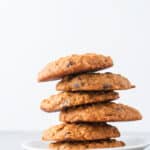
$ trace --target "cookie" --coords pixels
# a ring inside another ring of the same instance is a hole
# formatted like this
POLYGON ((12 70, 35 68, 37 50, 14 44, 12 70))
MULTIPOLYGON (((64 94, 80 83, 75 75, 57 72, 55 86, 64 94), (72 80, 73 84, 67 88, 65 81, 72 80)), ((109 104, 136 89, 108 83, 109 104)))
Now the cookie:
POLYGON ((86 73, 88 74, 83 74, 72 76, 68 76, 66 77, 61 81, 57 84, 56 89, 60 91, 99 91, 116 90, 120 90, 129 89, 135 87, 130 83, 128 79, 118 74, 108 73, 86 73))
POLYGON ((100 104, 102 103, 96 104, 87 105, 85 106, 81 106, 73 108, 62 110, 60 114, 60 120, 64 122, 103 122, 120 121, 124 121, 141 120, 142 118, 142 117, 139 111, 133 108, 126 105, 113 103, 114 102, 108 102, 110 103, 106 103, 100 104))
POLYGON ((119 98, 119 94, 117 92, 109 91, 107 92, 62 92, 56 95, 53 95, 45 99, 41 102, 41 109, 47 112, 51 112, 61 110, 65 108, 81 105, 86 104, 99 102, 103 102, 113 100, 119 98))
POLYGON ((68 124, 64 123, 64 124, 57 125, 50 128, 44 131, 42 139, 48 141, 48 140, 59 141, 79 141, 96 140, 112 138, 119 137, 120 135, 120 134, 117 128, 113 126, 109 125, 105 123, 84 123, 68 124))
POLYGON ((73 55, 65 57, 63 57, 55 61, 48 63, 41 72, 39 72, 38 76, 38 80, 39 82, 51 80, 59 79, 63 77, 71 74, 75 74, 83 72, 95 71, 110 67, 113 65, 112 59, 108 56, 106 56, 98 54, 90 53, 85 53, 87 54, 77 55, 73 55))
POLYGON ((58 142, 49 144, 49 148, 52 150, 84 150, 98 148, 108 148, 121 147, 125 146, 125 143, 121 141, 118 141, 114 139, 108 139, 106 140, 102 140, 92 141, 76 142, 58 142))

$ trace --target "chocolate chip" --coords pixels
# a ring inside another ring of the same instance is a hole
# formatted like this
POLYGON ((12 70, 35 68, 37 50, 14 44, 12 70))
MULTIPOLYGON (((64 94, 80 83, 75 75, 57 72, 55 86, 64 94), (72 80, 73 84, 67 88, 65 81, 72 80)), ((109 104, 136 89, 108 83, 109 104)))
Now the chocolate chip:
POLYGON ((69 61, 66 66, 67 67, 69 67, 73 65, 75 63, 71 61, 69 61))
POLYGON ((70 132, 66 132, 65 135, 66 136, 72 133, 70 132))
POLYGON ((72 86, 75 88, 79 88, 81 86, 77 83, 76 83, 72 86))
POLYGON ((112 89, 112 85, 110 84, 104 84, 103 87, 104 90, 108 90, 112 89))
POLYGON ((111 72, 107 72, 104 74, 113 74, 111 72))
POLYGON ((113 116, 114 114, 113 115, 111 112, 106 114, 108 115, 106 116, 113 116))

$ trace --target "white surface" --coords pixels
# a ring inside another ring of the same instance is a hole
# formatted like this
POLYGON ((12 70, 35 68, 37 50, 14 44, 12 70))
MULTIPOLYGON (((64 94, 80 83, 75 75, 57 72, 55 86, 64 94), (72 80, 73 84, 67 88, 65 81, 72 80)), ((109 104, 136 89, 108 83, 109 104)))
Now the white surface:
POLYGON ((149 91, 150 61, 149 57, 150 55, 150 21, 149 17, 150 11, 150 0, 64 0, 27 0, 23 1, 17 0, 8 0, 8 5, 4 3, 4 7, 0 8, 0 92, 0 130, 42 130, 53 124, 57 123, 58 117, 56 113, 51 114, 47 114, 39 110, 40 100, 55 92, 55 82, 39 84, 36 81, 38 71, 48 62, 56 58, 73 53, 95 52, 107 54, 112 56, 115 63, 114 68, 105 71, 112 71, 124 74, 134 83, 137 85, 137 88, 132 90, 126 91, 121 93, 121 101, 126 104, 139 108, 144 116, 144 120, 140 122, 131 123, 117 123, 121 131, 126 130, 150 131, 150 119, 149 115, 150 97, 149 91))
MULTIPOLYGON (((120 140, 124 141, 126 144, 126 146, 124 147, 116 148, 112 148, 96 149, 97 150, 143 150, 147 147, 149 146, 150 142, 149 136, 148 138, 145 134, 142 134, 140 135, 127 133, 121 137, 120 140)), ((22 147, 26 150, 49 150, 48 145, 48 141, 46 144, 46 142, 38 141, 40 140, 36 141, 32 140, 33 141, 29 141, 22 144, 22 147)), ((95 150, 93 149, 92 149, 90 150, 95 150)))
POLYGON ((14 131, 6 131, 8 132, 4 131, 6 132, 2 131, 4 132, 0 132, 0 149, 3 150, 21 150, 22 148, 22 146, 21 146, 23 142, 30 140, 37 140, 41 139, 41 132, 30 132, 14 131))

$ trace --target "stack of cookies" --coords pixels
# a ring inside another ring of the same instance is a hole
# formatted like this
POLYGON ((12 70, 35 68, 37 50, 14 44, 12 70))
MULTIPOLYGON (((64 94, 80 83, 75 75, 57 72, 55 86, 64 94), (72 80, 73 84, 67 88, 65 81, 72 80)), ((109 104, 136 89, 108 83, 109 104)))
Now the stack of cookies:
POLYGON ((57 60, 46 65, 46 67, 39 73, 38 78, 39 82, 61 79, 56 86, 56 90, 63 91, 44 99, 41 103, 41 109, 47 112, 51 112, 60 111, 60 118, 61 124, 51 127, 43 132, 42 139, 46 141, 52 141, 49 146, 51 150, 81 150, 97 148, 105 148, 120 147, 125 145, 124 142, 113 139, 120 136, 120 133, 117 128, 111 125, 107 124, 107 122, 111 122, 141 120, 142 117, 138 110, 123 104, 111 102, 119 98, 119 94, 113 90, 124 90, 134 88, 135 86, 131 84, 129 80, 123 76, 118 74, 110 73, 95 73, 94 71, 101 70, 113 66, 113 62, 111 58, 103 55, 95 54, 87 54, 79 55, 73 55, 61 58, 57 60))

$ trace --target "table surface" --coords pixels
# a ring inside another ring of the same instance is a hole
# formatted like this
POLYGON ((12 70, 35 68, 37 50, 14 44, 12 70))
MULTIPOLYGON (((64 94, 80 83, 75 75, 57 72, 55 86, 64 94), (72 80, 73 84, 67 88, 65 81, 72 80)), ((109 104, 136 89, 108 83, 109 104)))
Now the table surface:
MULTIPOLYGON (((0 131, 0 149, 3 150, 22 150, 21 144, 26 141, 34 140, 38 140, 41 139, 41 133, 43 132, 31 132, 27 131, 29 132, 17 131, 0 131)), ((133 135, 134 134, 138 135, 142 135, 150 137, 150 132, 138 133, 140 132, 135 132, 129 133, 125 132, 122 134, 129 134, 133 135)))
POLYGON ((41 139, 41 132, 31 132, 27 131, 29 132, 21 131, 0 131, 0 149, 3 150, 22 150, 21 144, 26 141, 34 140, 38 140, 41 139))

